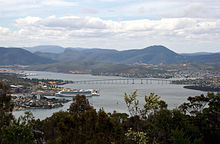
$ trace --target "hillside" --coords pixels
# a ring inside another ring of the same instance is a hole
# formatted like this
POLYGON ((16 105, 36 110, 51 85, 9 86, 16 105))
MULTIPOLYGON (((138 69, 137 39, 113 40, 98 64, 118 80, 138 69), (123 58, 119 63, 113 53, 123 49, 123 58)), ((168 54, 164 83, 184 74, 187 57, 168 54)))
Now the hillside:
POLYGON ((122 61, 122 62, 127 63, 138 63, 155 64, 175 64, 180 62, 185 61, 185 58, 182 56, 174 52, 163 46, 151 46, 146 48, 138 50, 131 50, 123 51, 121 55, 122 56, 124 56, 124 58, 122 61))
POLYGON ((98 75, 102 75, 111 76, 109 75, 116 76, 123 76, 128 77, 126 76, 133 77, 145 77, 149 74, 157 74, 157 73, 162 71, 158 70, 154 70, 146 68, 142 66, 135 65, 115 64, 110 64, 101 62, 89 61, 73 61, 71 62, 64 62, 42 65, 36 65, 25 68, 24 70, 43 71, 59 72, 63 73, 88 74, 98 75))
POLYGON ((6 48, 0 47, 0 59, 1 57, 0 65, 13 65, 17 64, 22 65, 29 65, 42 64, 46 64, 55 62, 56 61, 47 58, 36 55, 26 50, 19 48, 6 48))
POLYGON ((132 68, 131 66, 120 64, 108 64, 100 62, 88 61, 76 61, 72 62, 65 62, 55 63, 44 65, 38 65, 27 68, 31 70, 44 71, 60 72, 67 73, 84 73, 109 72, 117 72, 115 71, 125 72, 131 68, 132 68))
POLYGON ((61 47, 62 46, 50 45, 39 45, 41 46, 29 47, 24 47, 23 49, 27 50, 33 53, 35 52, 39 52, 52 53, 60 53, 64 52, 65 48, 61 47))
POLYGON ((28 47, 23 47, 23 49, 27 50, 33 53, 37 52, 46 53, 51 53, 55 54, 64 52, 65 49, 81 50, 84 50, 88 48, 73 47, 69 47, 65 48, 60 46, 54 45, 38 45, 40 46, 28 47))
POLYGON ((219 63, 220 61, 220 53, 212 53, 214 54, 200 55, 193 56, 189 56, 186 58, 190 61, 202 63, 219 63))
POLYGON ((52 59, 62 62, 69 61, 73 61, 88 60, 104 62, 109 63, 115 63, 132 64, 136 63, 157 64, 175 64, 180 62, 185 61, 185 57, 178 54, 174 52, 163 46, 152 46, 142 49, 137 49, 121 51, 114 50, 100 49, 87 49, 81 50, 71 49, 67 49, 62 53, 57 54, 47 53, 38 52, 37 55, 51 58, 52 59))
POLYGON ((216 63, 220 62, 220 53, 207 53, 183 54, 178 54, 174 52, 163 46, 152 46, 142 49, 135 49, 129 50, 119 51, 112 49, 99 49, 95 48, 91 49, 81 48, 64 48, 59 46, 47 45, 43 46, 40 46, 27 48, 29 51, 23 49, 13 48, 15 49, 10 48, 8 49, 2 50, 0 55, 3 59, 0 64, 30 64, 46 64, 56 62, 82 61, 93 61, 106 63, 113 64, 135 64, 139 63, 150 64, 176 64, 184 62, 210 63, 216 63), (34 54, 28 51, 36 52, 34 54))

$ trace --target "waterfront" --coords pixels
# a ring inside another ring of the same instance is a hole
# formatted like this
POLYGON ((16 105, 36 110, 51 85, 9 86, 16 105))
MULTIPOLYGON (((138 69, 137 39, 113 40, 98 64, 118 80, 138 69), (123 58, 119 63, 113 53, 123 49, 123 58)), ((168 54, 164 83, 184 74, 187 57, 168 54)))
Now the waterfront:
MULTIPOLYGON (((112 112, 115 110, 118 112, 127 112, 127 108, 124 101, 124 93, 130 93, 137 89, 138 93, 138 98, 140 101, 140 105, 144 104, 144 96, 152 92, 160 96, 162 100, 165 100, 168 105, 168 108, 172 109, 177 107, 181 104, 186 100, 188 96, 194 96, 202 94, 204 92, 193 90, 183 88, 183 85, 163 84, 158 84, 157 82, 153 82, 150 84, 126 84, 122 83, 112 84, 100 84, 102 83, 96 84, 67 84, 62 86, 66 88, 81 89, 99 89, 100 96, 89 98, 90 103, 97 109, 103 108, 107 112, 112 112)), ((28 76, 28 78, 50 79, 73 80, 71 81, 90 80, 113 79, 119 77, 101 76, 95 76, 84 74, 66 74, 60 73, 44 72, 26 71, 26 73, 36 73, 37 75, 28 76)), ((55 112, 62 110, 67 110, 72 102, 67 102, 64 106, 60 108, 50 109, 35 109, 30 111, 34 114, 35 118, 46 119, 44 118, 51 116, 55 112)), ((23 111, 17 111, 12 113, 17 117, 25 112, 23 111)))

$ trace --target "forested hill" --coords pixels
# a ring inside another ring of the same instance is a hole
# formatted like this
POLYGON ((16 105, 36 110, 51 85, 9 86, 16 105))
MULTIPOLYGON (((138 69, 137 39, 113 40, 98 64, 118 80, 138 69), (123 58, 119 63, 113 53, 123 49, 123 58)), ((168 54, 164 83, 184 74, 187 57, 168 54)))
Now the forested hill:
POLYGON ((0 65, 10 65, 17 64, 26 65, 45 64, 57 62, 64 62, 87 61, 93 61, 105 63, 116 64, 135 64, 139 63, 150 64, 176 64, 186 62, 209 63, 220 63, 220 53, 203 53, 202 55, 198 54, 178 54, 163 46, 158 45, 147 47, 143 49, 136 49, 120 51, 112 49, 99 49, 95 48, 91 49, 85 48, 65 48, 57 46, 49 46, 40 46, 25 48, 31 51, 28 51, 23 49, 17 48, 0 48, 0 57, 2 60, 0 63, 0 65), (30 53, 34 51, 36 53, 30 53))
POLYGON ((219 64, 220 60, 220 53, 212 53, 214 54, 199 55, 192 56, 188 56, 187 59, 190 61, 202 63, 214 63, 218 62, 219 64))
POLYGON ((71 48, 67 49, 66 48, 64 52, 58 54, 46 53, 38 52, 37 55, 51 58, 52 59, 63 62, 66 61, 71 61, 88 60, 105 62, 110 63, 115 63, 132 64, 136 63, 157 64, 174 64, 185 61, 185 57, 174 52, 163 46, 152 46, 142 49, 137 49, 121 51, 114 50, 100 49, 88 49, 80 50, 71 48))
POLYGON ((64 52, 65 48, 61 47, 62 46, 50 45, 39 45, 41 46, 29 47, 24 47, 23 49, 27 50, 33 53, 35 52, 39 52, 52 53, 60 53, 64 52))
POLYGON ((179 54, 173 51, 172 51, 166 47, 160 45, 156 45, 148 47, 141 49, 136 49, 120 51, 113 49, 88 48, 71 47, 67 48, 62 47, 54 45, 42 45, 40 46, 25 48, 31 52, 35 52, 35 54, 61 62, 74 61, 93 61, 109 63, 133 64, 135 63, 156 64, 176 64, 184 62, 188 62, 209 63, 216 63, 220 62, 220 53, 211 53, 207 52, 191 53, 179 54))
POLYGON ((17 64, 22 65, 29 65, 42 64, 46 64, 55 62, 55 60, 53 60, 43 57, 39 56, 28 51, 20 48, 6 48, 0 47, 0 59, 1 57, 0 65, 13 65, 17 64))

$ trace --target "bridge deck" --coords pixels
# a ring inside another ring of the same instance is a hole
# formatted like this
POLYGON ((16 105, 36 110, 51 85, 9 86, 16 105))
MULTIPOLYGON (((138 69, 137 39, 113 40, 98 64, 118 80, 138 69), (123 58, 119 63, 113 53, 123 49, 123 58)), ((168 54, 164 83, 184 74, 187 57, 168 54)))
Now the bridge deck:
POLYGON ((92 80, 84 80, 76 81, 72 81, 72 83, 87 84, 96 84, 94 83, 99 84, 99 83, 106 84, 113 84, 118 83, 129 84, 133 84, 138 83, 143 84, 154 83, 152 82, 163 83, 161 84, 165 83, 167 84, 171 82, 172 80, 165 79, 161 79, 145 78, 124 78, 126 79, 120 78, 122 79, 108 79, 92 80))

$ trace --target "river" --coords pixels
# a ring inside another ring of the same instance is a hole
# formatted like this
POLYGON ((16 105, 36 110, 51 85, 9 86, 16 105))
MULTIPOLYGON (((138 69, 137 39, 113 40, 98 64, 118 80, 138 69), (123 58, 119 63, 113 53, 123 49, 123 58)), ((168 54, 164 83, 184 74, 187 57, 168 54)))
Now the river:
MULTIPOLYGON (((103 108, 107 112, 113 112, 114 110, 118 112, 128 112, 124 99, 124 92, 129 94, 137 89, 138 98, 142 107, 144 103, 144 95, 148 95, 152 92, 160 96, 162 100, 163 100, 168 104, 168 108, 171 109, 175 108, 187 100, 187 97, 192 96, 200 95, 205 92, 194 90, 184 89, 182 85, 164 84, 158 84, 157 82, 154 82, 146 84, 123 84, 125 83, 112 84, 67 84, 62 86, 66 88, 83 89, 95 89, 99 90, 100 96, 96 96, 89 98, 89 101, 92 106, 97 109, 103 108)), ((50 72, 30 71, 25 71, 25 73, 36 73, 36 75, 28 76, 28 78, 49 79, 74 80, 73 81, 88 80, 92 80, 113 79, 120 77, 104 76, 96 76, 85 74, 67 74, 50 72)), ((59 108, 51 109, 38 109, 30 110, 33 114, 35 118, 44 119, 50 116, 55 112, 57 112, 61 110, 66 111, 71 103, 71 102, 64 104, 64 106, 59 108)), ((16 111, 12 113, 17 117, 23 115, 24 111, 16 111)))

